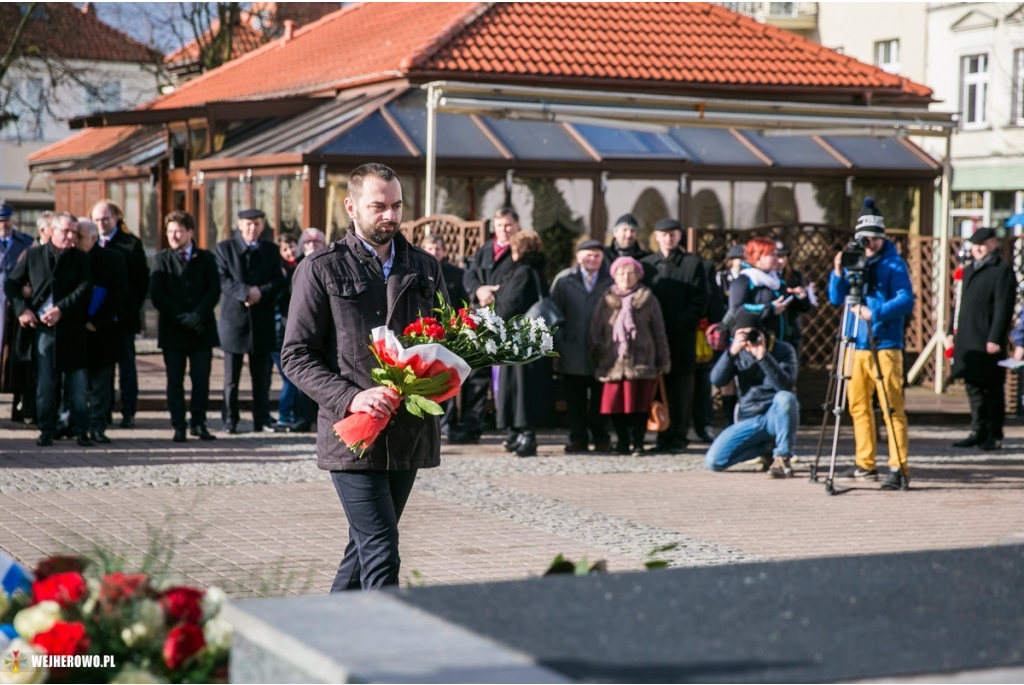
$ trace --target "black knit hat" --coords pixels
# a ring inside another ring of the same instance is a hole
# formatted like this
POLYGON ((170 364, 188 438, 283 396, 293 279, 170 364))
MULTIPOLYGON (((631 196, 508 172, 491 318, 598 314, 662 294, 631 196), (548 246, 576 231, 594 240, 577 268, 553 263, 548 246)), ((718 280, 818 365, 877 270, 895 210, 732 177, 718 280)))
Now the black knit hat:
POLYGON ((747 328, 753 328, 763 332, 763 326, 761 318, 759 314, 749 310, 742 306, 733 317, 730 329, 732 333, 740 329, 747 328))
POLYGON ((639 229, 639 223, 635 216, 631 213, 626 213, 618 218, 614 223, 613 230, 623 225, 628 225, 635 229, 639 229))
POLYGON ((855 238, 870 237, 885 237, 885 228, 883 218, 873 199, 869 197, 864 200, 862 208, 859 215, 855 229, 855 238))
POLYGON ((745 243, 737 243, 730 248, 727 254, 727 260, 738 259, 743 259, 745 256, 745 243))

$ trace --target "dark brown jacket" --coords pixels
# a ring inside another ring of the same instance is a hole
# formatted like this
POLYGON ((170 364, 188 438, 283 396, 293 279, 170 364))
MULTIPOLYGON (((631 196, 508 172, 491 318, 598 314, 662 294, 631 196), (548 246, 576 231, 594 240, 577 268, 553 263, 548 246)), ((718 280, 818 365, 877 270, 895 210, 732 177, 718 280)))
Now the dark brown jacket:
POLYGON ((370 350, 372 328, 385 325, 398 334, 420 315, 428 316, 437 303, 438 292, 448 299, 439 262, 426 252, 409 244, 400 233, 394 237, 394 262, 386 283, 378 259, 364 248, 350 224, 346 237, 307 257, 298 266, 292 278, 292 295, 281 358, 286 377, 320 406, 317 436, 318 467, 325 470, 401 470, 432 467, 440 465, 440 431, 437 417, 416 418, 406 412, 404 404, 361 459, 334 435, 332 425, 346 416, 346 410, 357 393, 375 386, 370 373, 377 364, 370 350))
POLYGON ((671 356, 661 308, 658 300, 647 286, 640 286, 632 301, 634 323, 636 327, 636 335, 630 346, 629 354, 623 358, 618 357, 616 345, 612 338, 614 322, 622 306, 620 297, 613 292, 614 288, 609 288, 597 305, 591 320, 590 333, 590 345, 597 378, 603 382, 618 382, 623 380, 654 379, 658 373, 668 373, 671 369, 671 356))

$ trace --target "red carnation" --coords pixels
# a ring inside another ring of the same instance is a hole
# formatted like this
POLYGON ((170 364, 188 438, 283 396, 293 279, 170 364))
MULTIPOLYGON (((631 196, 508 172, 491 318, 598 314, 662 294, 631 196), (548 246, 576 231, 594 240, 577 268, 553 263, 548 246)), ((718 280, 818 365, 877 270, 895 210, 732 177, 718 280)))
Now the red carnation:
POLYGON ((467 308, 463 308, 458 310, 458 315, 462 320, 466 327, 470 328, 472 330, 478 329, 478 324, 473 320, 467 308))
MULTIPOLYGON (((35 635, 31 642, 49 655, 67 655, 72 656, 84 654, 89 650, 90 640, 82 623, 76 622, 71 623, 57 621, 49 630, 35 635)), ((202 634, 200 630, 200 638, 202 634)))
POLYGON ((422 335, 423 327, 421 322, 422 321, 418 320, 408 325, 404 330, 402 334, 407 336, 414 335, 422 335))
POLYGON ((40 561, 35 570, 34 573, 37 580, 43 580, 53 575, 63 573, 74 572, 79 573, 83 572, 88 563, 85 559, 77 556, 53 556, 40 561))
POLYGON ((424 331, 425 335, 435 340, 444 340, 445 334, 443 327, 435 323, 426 327, 424 331))
POLYGON ((57 602, 62 608, 67 608, 81 601, 86 595, 88 591, 88 586, 81 574, 76 572, 68 572, 51 575, 43 580, 34 582, 32 586, 33 596, 35 603, 49 600, 57 602))
POLYGON ((144 574, 127 574, 116 572, 105 575, 101 580, 100 589, 100 601, 113 604, 132 597, 141 589, 145 589, 148 584, 148 577, 144 574))
POLYGON ((430 326, 439 324, 439 322, 436 318, 430 317, 422 318, 421 317, 421 321, 424 328, 430 326))
POLYGON ((182 664, 201 650, 205 646, 205 642, 202 629, 193 624, 184 624, 171 630, 164 643, 162 652, 166 665, 173 670, 179 668, 182 664))
POLYGON ((202 617, 202 608, 200 603, 205 592, 196 588, 182 586, 168 589, 161 597, 161 604, 167 617, 167 625, 173 625, 179 622, 192 623, 198 623, 202 617))

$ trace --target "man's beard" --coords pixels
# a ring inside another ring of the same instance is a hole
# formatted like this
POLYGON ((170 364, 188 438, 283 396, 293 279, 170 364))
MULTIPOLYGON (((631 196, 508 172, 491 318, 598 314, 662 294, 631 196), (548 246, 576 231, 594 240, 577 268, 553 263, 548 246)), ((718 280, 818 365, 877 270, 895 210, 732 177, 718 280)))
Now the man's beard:
POLYGON ((370 244, 377 246, 382 246, 387 244, 391 241, 398 229, 398 224, 391 222, 382 222, 368 226, 358 219, 354 222, 356 229, 357 235, 370 244))

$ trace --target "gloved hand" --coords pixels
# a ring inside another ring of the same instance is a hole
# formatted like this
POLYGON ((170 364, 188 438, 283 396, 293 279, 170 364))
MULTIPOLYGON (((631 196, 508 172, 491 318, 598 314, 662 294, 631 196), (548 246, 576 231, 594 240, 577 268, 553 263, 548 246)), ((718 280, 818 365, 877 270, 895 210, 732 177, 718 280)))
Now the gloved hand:
POLYGON ((193 312, 176 315, 176 319, 181 326, 194 330, 197 333, 202 333, 203 328, 200 315, 193 312))

